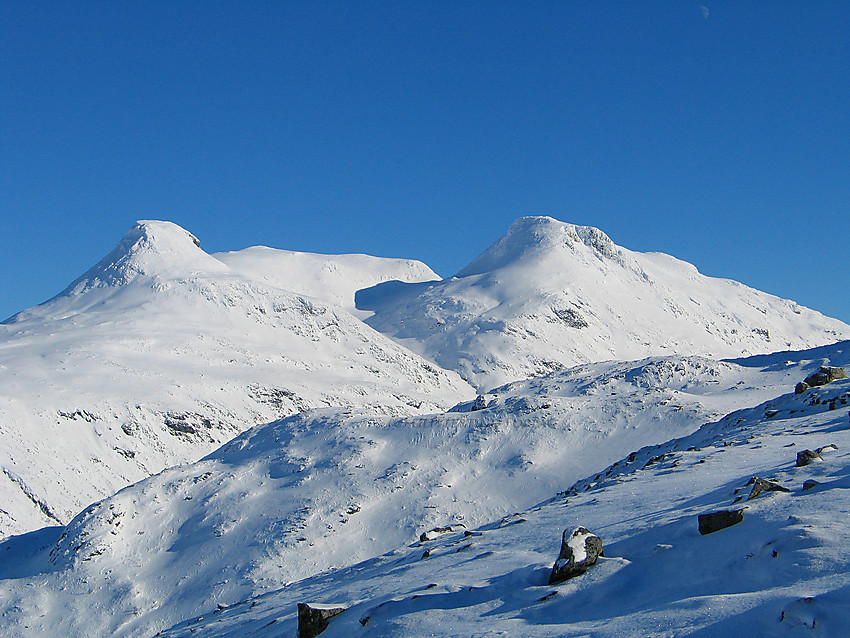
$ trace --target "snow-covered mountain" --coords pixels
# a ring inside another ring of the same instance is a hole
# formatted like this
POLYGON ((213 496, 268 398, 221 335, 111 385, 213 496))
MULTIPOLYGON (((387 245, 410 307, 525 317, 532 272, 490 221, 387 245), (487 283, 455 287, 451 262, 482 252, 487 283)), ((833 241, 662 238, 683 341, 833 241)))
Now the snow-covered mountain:
POLYGON ((391 281, 357 293, 357 308, 375 313, 367 323, 446 369, 455 370, 481 391, 512 381, 585 362, 675 354, 695 354, 713 357, 726 357, 814 347, 850 337, 850 326, 788 301, 753 289, 734 281, 703 276, 691 265, 661 253, 638 253, 616 246, 601 230, 556 221, 549 217, 528 217, 517 220, 502 238, 455 276, 440 282, 400 283, 391 281))
MULTIPOLYGON (((442 370, 386 338, 340 308, 278 287, 287 281, 286 273, 278 273, 271 283, 243 274, 203 251, 194 235, 169 222, 143 221, 132 228, 111 253, 52 300, 16 315, 0 326, 0 536, 67 522, 82 507, 168 466, 200 458, 246 428, 303 410, 325 406, 357 406, 382 414, 426 413, 445 408, 475 393, 456 374, 442 370)), ((428 268, 385 260, 366 261, 355 256, 358 281, 373 283, 394 276, 429 277, 428 268)), ((305 263, 297 273, 303 284, 311 267, 305 263)))
MULTIPOLYGON (((360 410, 323 410, 252 428, 196 464, 167 470, 86 509, 65 528, 53 528, 8 540, 0 549, 20 558, 0 569, 0 613, 11 636, 22 627, 65 635, 146 636, 192 617, 205 618, 174 628, 174 635, 285 635, 294 634, 292 612, 296 601, 342 602, 357 609, 333 624, 351 633, 351 622, 369 616, 364 635, 473 635, 494 608, 504 609, 501 631, 526 635, 524 622, 541 635, 559 635, 574 606, 568 593, 555 595, 556 613, 551 621, 534 614, 534 600, 549 594, 543 573, 552 566, 562 528, 569 524, 590 526, 616 548, 605 555, 613 559, 583 582, 604 580, 603 592, 629 589, 617 571, 651 555, 658 544, 694 543, 683 519, 728 496, 718 488, 750 472, 773 476, 779 452, 793 459, 794 449, 782 445, 820 445, 843 433, 804 434, 847 421, 848 382, 840 382, 799 395, 789 394, 796 383, 822 364, 850 365, 850 342, 815 350, 728 362, 680 356, 591 364, 507 386, 439 415, 391 418, 360 410), (436 600, 411 603, 432 582, 442 596, 484 586, 483 596, 444 607, 436 600), (634 449, 690 434, 727 411, 755 404, 764 405, 726 418, 686 440, 645 450, 614 465, 634 449), (575 496, 523 514, 505 518, 574 485, 575 496), (417 543, 420 534, 434 528, 450 528, 440 541, 417 543), (439 630, 440 613, 462 614, 439 630), (492 600, 496 607, 450 612, 492 600), (687 447, 704 447, 705 451, 680 459, 687 447), (725 445, 742 447, 732 455, 717 451, 725 445), (271 608, 284 625, 272 627, 271 608)), ((682 547, 684 561, 707 550, 688 544, 682 547)), ((717 593, 692 586, 687 596, 717 593)), ((628 596, 620 595, 616 614, 620 614, 628 596)), ((664 564, 665 574, 676 568, 676 561, 664 564)), ((599 617, 585 614, 583 623, 599 617)))

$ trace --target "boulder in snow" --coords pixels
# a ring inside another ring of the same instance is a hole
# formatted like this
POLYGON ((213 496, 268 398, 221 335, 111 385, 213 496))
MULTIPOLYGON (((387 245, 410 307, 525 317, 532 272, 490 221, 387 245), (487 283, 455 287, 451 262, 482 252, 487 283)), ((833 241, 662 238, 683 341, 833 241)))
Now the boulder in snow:
POLYGON ((700 534, 705 535, 721 530, 739 523, 743 520, 743 509, 737 510, 722 510, 699 515, 698 520, 700 534))
POLYGON ((328 627, 329 619, 345 611, 345 607, 333 605, 315 604, 298 603, 298 634, 299 638, 313 638, 319 635, 328 627))
POLYGON ((813 387, 825 385, 833 381, 848 378, 844 369, 840 367, 821 366, 819 370, 806 378, 801 382, 809 387, 813 387))
POLYGON ((753 476, 748 485, 752 483, 753 487, 749 496, 748 500, 755 498, 764 492, 776 491, 789 492, 791 491, 777 483, 753 476))
POLYGON ((797 453, 796 460, 796 466, 799 467, 805 466, 814 462, 823 460, 821 456, 818 452, 811 450, 807 449, 797 453))
POLYGON ((579 575, 583 573, 597 561, 598 557, 603 556, 603 544, 600 538, 582 526, 574 529, 571 533, 567 529, 563 532, 561 548, 558 558, 554 565, 548 581, 550 585, 556 584, 579 575))

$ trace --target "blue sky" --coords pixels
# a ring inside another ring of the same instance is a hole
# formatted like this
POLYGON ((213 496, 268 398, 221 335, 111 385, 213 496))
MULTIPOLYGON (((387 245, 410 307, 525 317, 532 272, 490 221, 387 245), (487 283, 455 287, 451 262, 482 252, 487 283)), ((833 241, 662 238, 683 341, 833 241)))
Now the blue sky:
POLYGON ((329 253, 355 252, 422 259, 443 276, 452 275, 503 234, 514 218, 535 213, 601 228, 617 243, 633 250, 666 252, 693 263, 705 274, 732 278, 850 322, 850 229, 850 3, 736 0, 731 2, 255 2, 49 2, 9 0, 0 4, 0 146, 0 315, 4 317, 51 297, 110 250, 136 219, 169 219, 195 233, 209 252, 257 245, 329 253))

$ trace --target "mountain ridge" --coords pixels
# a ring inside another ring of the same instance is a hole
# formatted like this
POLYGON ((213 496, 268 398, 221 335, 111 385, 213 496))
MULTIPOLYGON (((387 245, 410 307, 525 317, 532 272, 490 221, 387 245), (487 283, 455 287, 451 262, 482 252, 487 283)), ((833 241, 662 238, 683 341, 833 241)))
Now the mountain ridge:
POLYGON ((547 218, 528 217, 517 220, 507 233, 454 277, 437 282, 406 284, 385 283, 356 293, 357 308, 374 313, 366 323, 445 368, 455 370, 481 392, 511 381, 594 360, 628 359, 667 354, 696 354, 718 357, 742 356, 778 350, 814 347, 850 337, 850 326, 792 302, 733 281, 703 276, 694 266, 663 253, 638 253, 615 245, 601 230, 547 218))

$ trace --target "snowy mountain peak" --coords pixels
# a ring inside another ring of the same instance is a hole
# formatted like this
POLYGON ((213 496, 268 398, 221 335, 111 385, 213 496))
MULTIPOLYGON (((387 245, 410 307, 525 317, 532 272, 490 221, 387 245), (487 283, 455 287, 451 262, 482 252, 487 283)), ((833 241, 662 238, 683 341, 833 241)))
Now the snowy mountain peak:
POLYGON ((229 270, 224 265, 201 250, 199 240, 191 233, 170 221, 140 220, 126 234, 110 253, 66 289, 65 294, 73 294, 92 287, 127 284, 138 276, 154 277, 161 276, 169 277, 184 276, 199 272, 223 272, 229 270))
POLYGON ((561 255, 565 250, 573 252, 583 248, 590 248, 596 256, 618 260, 619 249, 605 233, 597 228, 572 224, 544 216, 529 216, 517 219, 511 226, 507 233, 459 273, 459 277, 475 275, 507 267, 515 263, 533 260, 537 261, 549 254, 561 255))

